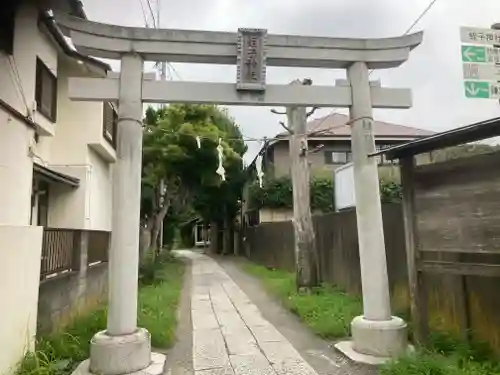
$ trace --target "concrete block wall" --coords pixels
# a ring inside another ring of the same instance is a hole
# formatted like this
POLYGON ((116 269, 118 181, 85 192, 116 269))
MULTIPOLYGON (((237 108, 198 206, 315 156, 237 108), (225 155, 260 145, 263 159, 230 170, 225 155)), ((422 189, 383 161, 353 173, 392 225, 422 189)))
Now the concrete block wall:
POLYGON ((92 310, 99 305, 102 301, 106 299, 108 282, 108 264, 105 262, 88 267, 87 264, 88 242, 88 232, 82 231, 82 235, 80 245, 76 250, 74 260, 76 264, 73 266, 74 271, 63 274, 44 280, 40 283, 39 292, 37 322, 37 334, 47 334, 58 330, 70 323, 75 316, 92 310))

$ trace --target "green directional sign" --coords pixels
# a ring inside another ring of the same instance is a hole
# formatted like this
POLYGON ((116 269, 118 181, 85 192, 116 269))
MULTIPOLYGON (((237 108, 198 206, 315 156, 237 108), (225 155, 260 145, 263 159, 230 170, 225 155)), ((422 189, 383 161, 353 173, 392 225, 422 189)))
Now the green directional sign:
POLYGON ((500 98, 500 85, 494 82, 478 81, 464 81, 465 94, 467 98, 488 99, 493 99, 500 98))
POLYGON ((486 47, 470 46, 462 45, 462 61, 465 62, 488 62, 487 58, 487 54, 486 47))

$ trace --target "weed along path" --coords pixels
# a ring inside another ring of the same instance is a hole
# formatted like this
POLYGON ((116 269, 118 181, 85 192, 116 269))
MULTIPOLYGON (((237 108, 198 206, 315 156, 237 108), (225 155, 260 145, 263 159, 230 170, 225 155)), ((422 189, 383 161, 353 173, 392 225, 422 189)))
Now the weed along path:
POLYGON ((327 343, 311 334, 301 325, 293 315, 279 308, 279 304, 271 300, 267 301, 261 300, 265 293, 252 279, 245 279, 245 275, 234 266, 224 261, 220 264, 208 256, 190 251, 179 251, 180 255, 190 258, 192 276, 190 293, 192 329, 192 366, 195 375, 315 375, 358 374, 362 375, 374 373, 372 369, 358 368, 333 351, 327 343), (241 283, 253 282, 251 296, 244 292, 241 283), (275 323, 277 318, 281 321, 278 328, 275 323), (261 303, 267 304, 266 308, 262 309, 261 303), (266 310, 265 314, 260 310, 266 310))

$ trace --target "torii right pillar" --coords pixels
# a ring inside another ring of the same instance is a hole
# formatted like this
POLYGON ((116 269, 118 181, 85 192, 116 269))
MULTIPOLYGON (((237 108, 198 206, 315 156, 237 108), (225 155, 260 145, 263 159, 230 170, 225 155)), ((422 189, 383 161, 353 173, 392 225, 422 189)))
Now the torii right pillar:
POLYGON ((347 74, 352 92, 352 103, 350 110, 351 126, 357 225, 363 297, 363 315, 354 318, 351 324, 352 341, 338 343, 336 347, 353 360, 371 364, 379 364, 408 350, 407 333, 407 324, 400 318, 391 315, 391 309, 381 206, 377 160, 369 155, 375 152, 375 144, 373 132, 373 118, 368 68, 366 62, 357 62, 348 67, 347 74))

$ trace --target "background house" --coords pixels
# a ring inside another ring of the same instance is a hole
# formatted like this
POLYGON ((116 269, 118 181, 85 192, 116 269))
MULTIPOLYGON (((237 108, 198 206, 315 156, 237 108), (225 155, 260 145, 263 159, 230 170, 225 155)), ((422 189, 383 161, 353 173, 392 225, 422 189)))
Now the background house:
MULTIPOLYGON (((333 170, 340 166, 352 161, 351 142, 351 126, 345 124, 350 120, 347 115, 336 113, 331 115, 311 121, 306 125, 309 133, 308 142, 309 151, 318 148, 318 150, 308 155, 312 175, 326 175, 331 176, 333 170)), ((434 134, 433 132, 416 128, 379 121, 374 121, 373 128, 377 151, 416 139, 434 134)), ((278 177, 290 174, 291 161, 289 155, 288 133, 281 133, 267 146, 267 150, 263 155, 264 169, 269 176, 278 177)), ((378 162, 382 165, 392 163, 380 157, 378 162)))
POLYGON ((97 299, 105 293, 107 268, 105 264, 111 230, 112 164, 116 159, 114 145, 116 114, 112 104, 97 102, 71 102, 68 97, 68 76, 106 77, 109 65, 76 52, 51 17, 51 9, 84 18, 85 14, 79 0, 7 1, 0 14, 0 253, 2 260, 0 267, 0 296, 5 307, 0 324, 0 336, 5 344, 0 354, 0 374, 8 373, 26 351, 33 348, 37 325, 49 330, 66 319, 78 308, 84 308, 87 301, 97 299))
MULTIPOLYGON (((325 177, 332 178, 334 170, 352 161, 351 138, 351 127, 347 124, 350 118, 346 115, 336 113, 307 123, 308 135, 308 145, 310 152, 308 156, 312 177, 325 177)), ((279 134, 270 142, 261 149, 262 160, 265 179, 279 178, 290 175, 291 161, 289 155, 289 143, 288 138, 289 134, 285 132, 279 134)), ((379 121, 375 121, 373 125, 376 147, 378 151, 400 144, 435 134, 434 132, 416 128, 379 121)), ((255 165, 257 158, 248 167, 249 173, 248 182, 244 189, 244 202, 243 209, 246 225, 251 226, 264 222, 281 222, 291 220, 293 216, 293 210, 289 208, 263 207, 258 209, 250 206, 250 195, 249 186, 255 179, 255 165)), ((377 157, 379 165, 379 175, 381 179, 388 181, 394 181, 399 179, 399 169, 394 162, 387 159, 382 155, 377 157)))

